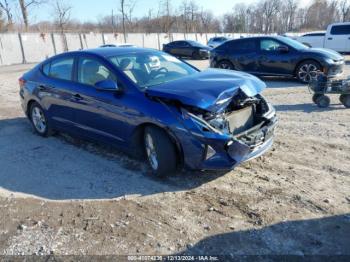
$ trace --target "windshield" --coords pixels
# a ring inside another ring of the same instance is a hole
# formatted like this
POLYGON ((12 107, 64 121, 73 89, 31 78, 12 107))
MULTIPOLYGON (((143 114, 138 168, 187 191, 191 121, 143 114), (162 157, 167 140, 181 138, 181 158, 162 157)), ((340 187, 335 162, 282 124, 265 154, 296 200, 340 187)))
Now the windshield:
POLYGON ((280 40, 286 44, 292 47, 297 50, 301 50, 309 48, 305 45, 299 42, 288 37, 282 37, 278 39, 280 40))
POLYGON ((183 77, 197 73, 198 71, 189 65, 172 56, 162 52, 154 51, 142 53, 138 52, 113 56, 109 57, 109 60, 119 69, 132 81, 142 89, 152 86, 176 80, 183 77))
POLYGON ((198 42, 194 41, 188 41, 191 45, 195 47, 200 47, 205 48, 208 47, 198 42))

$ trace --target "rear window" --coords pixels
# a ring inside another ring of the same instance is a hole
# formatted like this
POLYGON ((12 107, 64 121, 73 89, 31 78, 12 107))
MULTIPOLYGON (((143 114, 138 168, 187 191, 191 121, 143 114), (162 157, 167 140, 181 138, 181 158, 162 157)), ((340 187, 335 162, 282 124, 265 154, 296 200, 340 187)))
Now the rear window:
POLYGON ((350 25, 336 25, 331 28, 331 34, 334 35, 346 35, 350 34, 350 25))
POLYGON ((59 58, 48 63, 43 66, 43 73, 48 76, 51 77, 59 79, 68 80, 72 80, 72 72, 74 60, 74 58, 59 58))
POLYGON ((309 34, 304 34, 303 37, 309 37, 312 36, 310 37, 316 36, 314 37, 319 36, 325 36, 325 33, 307 33, 309 34))

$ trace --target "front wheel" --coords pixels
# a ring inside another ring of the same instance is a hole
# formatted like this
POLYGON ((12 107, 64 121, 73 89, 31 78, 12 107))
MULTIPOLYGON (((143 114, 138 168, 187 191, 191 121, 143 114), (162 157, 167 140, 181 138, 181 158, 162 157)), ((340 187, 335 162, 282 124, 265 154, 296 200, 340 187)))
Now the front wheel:
POLYGON ((308 83, 312 81, 317 79, 317 74, 319 70, 320 72, 321 66, 316 62, 311 60, 307 60, 309 61, 302 62, 298 67, 296 71, 296 75, 299 81, 303 83, 308 83))
POLYGON ((221 61, 219 62, 217 67, 221 69, 233 70, 234 68, 231 62, 224 60, 225 61, 221 61))
POLYGON ((192 59, 196 60, 200 60, 201 58, 200 53, 195 51, 195 52, 192 53, 192 59))
POLYGON ((147 158, 153 174, 159 177, 162 177, 168 174, 175 173, 177 165, 177 160, 176 149, 174 143, 170 139, 167 133, 159 128, 150 126, 152 127, 146 127, 144 134, 144 145, 147 158))

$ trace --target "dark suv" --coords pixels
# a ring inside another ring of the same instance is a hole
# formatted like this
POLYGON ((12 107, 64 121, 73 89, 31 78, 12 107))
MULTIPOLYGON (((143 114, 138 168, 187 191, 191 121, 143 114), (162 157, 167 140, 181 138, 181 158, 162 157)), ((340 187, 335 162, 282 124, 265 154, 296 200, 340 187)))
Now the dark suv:
POLYGON ((316 72, 320 70, 330 77, 337 76, 343 72, 344 58, 338 53, 329 49, 315 48, 310 48, 290 38, 281 36, 273 37, 263 36, 265 37, 254 37, 229 41, 219 46, 211 51, 210 62, 211 67, 236 70, 248 72, 256 75, 279 76, 292 76, 305 83, 310 81, 316 78, 316 72))

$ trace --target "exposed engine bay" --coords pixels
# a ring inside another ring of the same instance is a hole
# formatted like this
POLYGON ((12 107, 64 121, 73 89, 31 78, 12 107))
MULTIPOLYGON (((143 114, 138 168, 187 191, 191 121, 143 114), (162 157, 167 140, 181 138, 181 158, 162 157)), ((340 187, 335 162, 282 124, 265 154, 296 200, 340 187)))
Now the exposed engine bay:
POLYGON ((273 110, 261 95, 257 95, 253 97, 248 97, 242 92, 233 97, 227 107, 220 111, 215 113, 192 107, 186 107, 187 113, 201 125, 204 131, 212 131, 224 134, 231 134, 236 139, 253 148, 262 143, 273 134, 273 130, 277 121, 274 108, 273 110))

